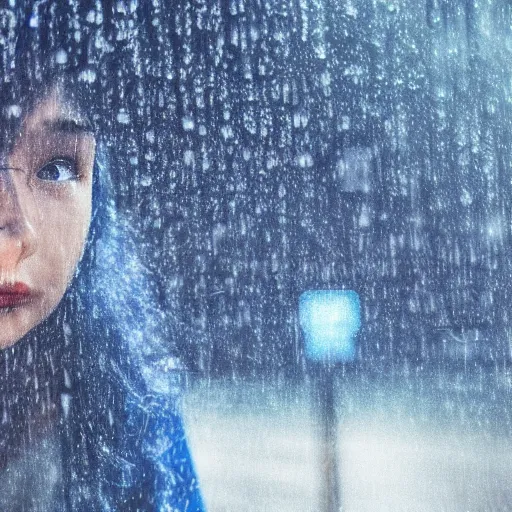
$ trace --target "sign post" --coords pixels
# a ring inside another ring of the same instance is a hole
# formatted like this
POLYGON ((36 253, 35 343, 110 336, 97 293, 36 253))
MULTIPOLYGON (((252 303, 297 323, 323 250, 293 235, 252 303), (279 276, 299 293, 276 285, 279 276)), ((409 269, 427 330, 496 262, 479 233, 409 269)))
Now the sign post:
POLYGON ((318 370, 315 386, 314 400, 318 407, 322 422, 322 471, 324 479, 322 502, 324 512, 339 512, 341 508, 341 499, 337 461, 337 422, 335 406, 335 368, 341 364, 353 361, 356 353, 355 337, 360 327, 360 303, 358 294, 350 290, 311 290, 303 293, 299 300, 299 321, 304 336, 306 357, 318 370))

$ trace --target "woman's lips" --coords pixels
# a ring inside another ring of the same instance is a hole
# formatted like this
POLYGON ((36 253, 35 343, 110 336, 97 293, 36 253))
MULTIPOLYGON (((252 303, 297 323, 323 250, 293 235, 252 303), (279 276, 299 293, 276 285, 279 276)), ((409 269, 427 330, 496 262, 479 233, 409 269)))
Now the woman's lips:
POLYGON ((31 289, 24 283, 16 282, 18 283, 0 285, 0 308, 12 308, 23 305, 30 301, 32 294, 31 289))

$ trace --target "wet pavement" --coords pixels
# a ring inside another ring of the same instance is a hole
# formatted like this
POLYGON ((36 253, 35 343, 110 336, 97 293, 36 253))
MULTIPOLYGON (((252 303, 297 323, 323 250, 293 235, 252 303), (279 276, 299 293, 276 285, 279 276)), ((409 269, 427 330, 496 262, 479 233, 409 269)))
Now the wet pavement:
MULTIPOLYGON (((506 371, 449 374, 432 372, 389 377, 354 375, 339 380, 336 393, 339 422, 337 430, 337 455, 343 510, 351 512, 382 511, 427 512, 512 511, 512 490, 509 483, 512 470, 512 442, 510 418, 510 374, 506 371)), ((190 442, 209 512, 322 511, 321 494, 325 465, 322 460, 321 423, 315 414, 310 383, 273 383, 199 379, 191 384, 184 398, 184 412, 190 442)))

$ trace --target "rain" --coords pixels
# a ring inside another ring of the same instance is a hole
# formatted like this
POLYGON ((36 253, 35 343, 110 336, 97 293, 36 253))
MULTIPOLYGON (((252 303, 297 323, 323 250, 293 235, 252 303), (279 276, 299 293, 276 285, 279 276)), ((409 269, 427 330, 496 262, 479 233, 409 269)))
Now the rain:
MULTIPOLYGON (((24 97, 31 91, 51 77, 73 72, 95 130, 97 164, 108 171, 113 198, 107 207, 115 223, 92 253, 98 265, 97 303, 75 302, 62 311, 63 347, 69 347, 76 333, 69 317, 100 317, 107 309, 124 325, 136 326, 125 336, 128 356, 113 360, 98 348, 97 365, 128 389, 126 403, 139 411, 142 401, 156 433, 140 443, 146 458, 166 475, 159 482, 178 480, 164 455, 175 448, 158 408, 183 421, 170 429, 187 441, 197 479, 187 467, 208 511, 473 511, 510 510, 512 353, 512 257, 512 5, 506 0, 165 0, 10 2, 0 10, 1 146, 4 152, 27 112, 24 97), (303 299, 316 290, 331 293, 322 297, 357 297, 338 315, 336 305, 307 324, 301 318, 303 299), (349 349, 320 355, 315 350, 330 321, 349 349), (140 369, 147 395, 140 401, 123 360, 140 369), (26 33, 34 54, 19 54, 19 33, 26 33), (144 323, 151 300, 158 302, 160 315, 144 323), (163 330, 163 341, 145 349, 145 340, 163 330), (117 245, 118 233, 130 233, 131 243, 117 245), (140 298, 132 302, 131 285, 140 298)), ((26 424, 23 407, 33 408, 29 399, 18 401, 19 386, 47 388, 48 404, 58 403, 66 425, 72 425, 75 383, 96 373, 73 362, 72 352, 38 344, 7 348, 0 363, 3 425, 26 424), (62 374, 58 385, 38 379, 38 364, 44 376, 62 374), (19 377, 7 386, 11 371, 19 377)), ((4 503, 16 503, 23 467, 36 467, 54 452, 50 442, 33 456, 25 449, 10 466, 3 460, 7 435, 2 434, 0 465, 4 503)), ((123 490, 136 480, 135 436, 111 460, 123 490)), ((112 429, 122 420, 114 383, 101 413, 112 429)), ((127 510, 181 510, 162 489, 149 509, 135 500, 127 510)), ((53 510, 51 504, 35 506, 28 498, 18 510, 53 510)), ((98 438, 106 460, 111 453, 104 432, 98 438)), ((59 481, 63 470, 52 466, 48 478, 59 481)), ((77 484, 73 503, 79 504, 85 488, 77 484)), ((113 505, 105 498, 101 510, 124 510, 113 505)), ((134 431, 138 418, 126 420, 134 431)), ((104 393, 94 381, 90 389, 104 393)))

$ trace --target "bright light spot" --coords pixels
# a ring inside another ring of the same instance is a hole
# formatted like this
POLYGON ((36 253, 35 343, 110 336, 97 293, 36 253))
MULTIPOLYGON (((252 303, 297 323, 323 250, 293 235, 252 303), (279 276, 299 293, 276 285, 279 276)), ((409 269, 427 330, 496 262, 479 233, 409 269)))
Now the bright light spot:
POLYGON ((126 109, 122 108, 121 108, 118 113, 117 116, 117 121, 121 124, 129 124, 130 122, 130 117, 126 109))
POLYGON ((299 319, 301 327, 304 333, 306 354, 309 359, 318 361, 345 362, 353 360, 355 356, 355 347, 354 338, 360 327, 360 308, 359 297, 356 292, 348 290, 315 290, 304 292, 299 299, 299 319))
POLYGON ((14 104, 10 105, 5 109, 7 117, 12 118, 10 117, 18 118, 21 116, 22 110, 21 106, 14 104))
POLYGON ((67 63, 68 58, 67 53, 63 50, 62 49, 56 52, 55 59, 57 64, 61 64, 62 65, 67 63))
POLYGON ((88 83, 93 83, 96 79, 97 76, 95 71, 92 69, 86 69, 82 71, 81 71, 78 77, 80 81, 88 83))
POLYGON ((195 125, 193 118, 189 116, 187 116, 182 119, 182 125, 184 130, 187 131, 191 131, 194 129, 195 125))

